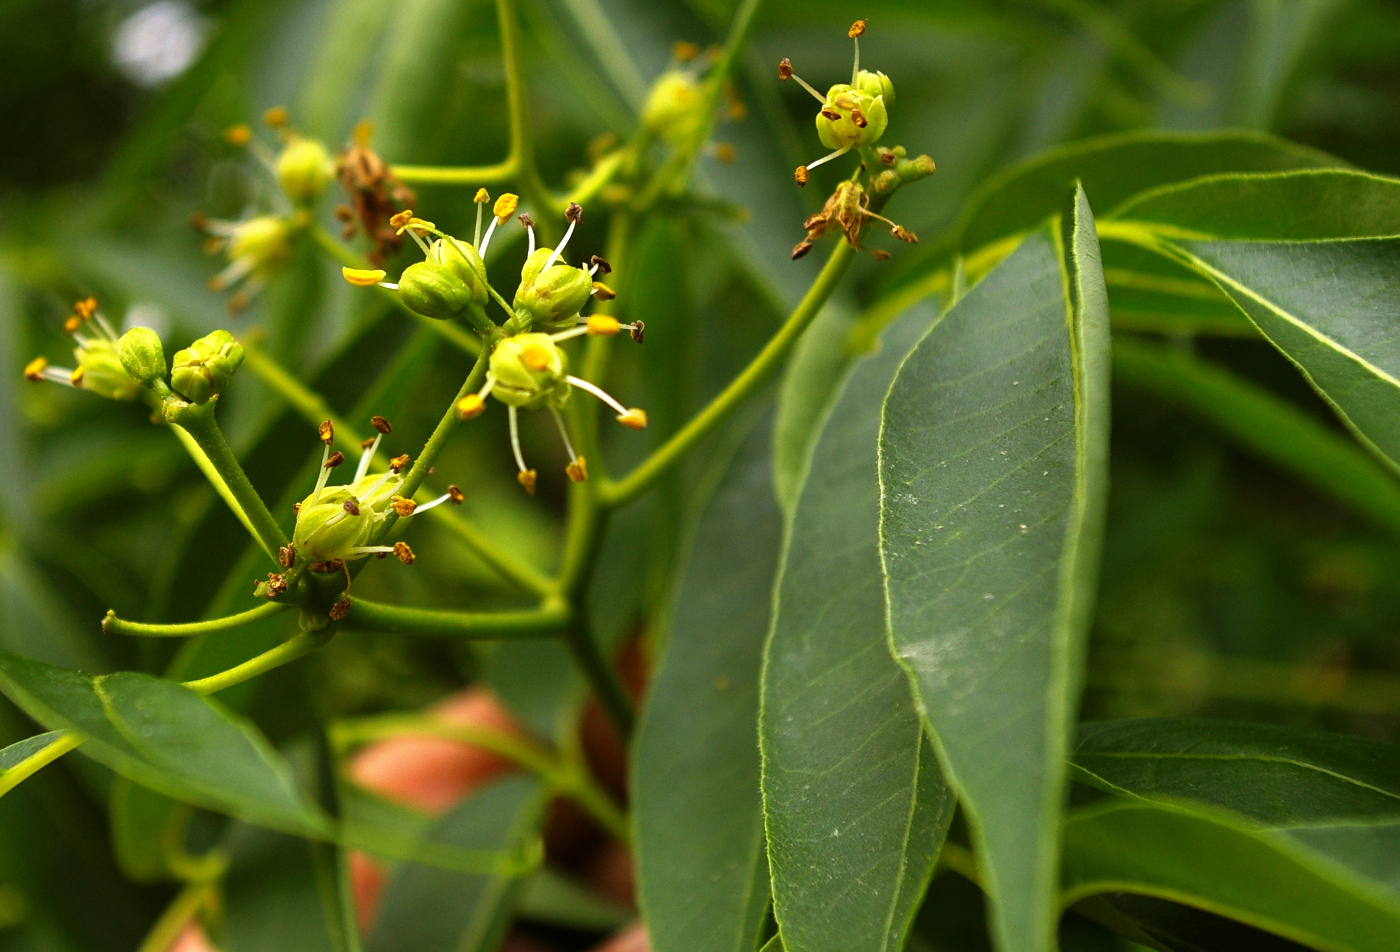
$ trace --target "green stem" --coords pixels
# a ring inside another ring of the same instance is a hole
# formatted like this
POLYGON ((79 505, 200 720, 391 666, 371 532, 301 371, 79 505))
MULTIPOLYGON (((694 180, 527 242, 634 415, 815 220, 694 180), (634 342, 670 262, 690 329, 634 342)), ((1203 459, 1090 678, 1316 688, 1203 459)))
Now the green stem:
POLYGON ((270 558, 275 558, 275 554, 267 549, 259 537, 254 525, 234 494, 195 439, 185 430, 177 426, 172 426, 171 430, 213 488, 250 535, 270 558))
POLYGON ((517 175, 517 166, 511 157, 504 161, 487 166, 465 167, 398 165, 392 166, 392 172, 402 183, 413 184, 476 185, 481 186, 505 183, 517 175))
POLYGON ((642 493, 663 473, 712 432, 776 373, 792 348, 834 291, 851 263, 855 251, 843 241, 837 244, 819 275, 783 326, 748 367, 701 411, 627 476, 618 481, 602 483, 597 490, 600 503, 608 509, 627 503, 642 493))
POLYGON ((1304 482, 1353 508, 1392 532, 1400 536, 1400 483, 1393 474, 1340 432, 1333 431, 1287 401, 1254 384, 1185 352, 1119 335, 1113 343, 1113 372, 1118 379, 1150 390, 1196 411, 1256 455, 1302 478, 1304 482))
POLYGON ((553 788, 571 797, 613 835, 625 843, 630 839, 630 831, 625 814, 604 790, 585 773, 566 764, 554 753, 538 743, 506 732, 474 725, 450 724, 416 715, 384 715, 344 721, 332 728, 336 747, 343 750, 355 745, 402 736, 428 736, 477 747, 495 754, 538 776, 553 788))
POLYGON ((224 438, 215 418, 216 398, 202 405, 195 405, 172 399, 166 402, 164 411, 167 421, 181 428, 192 437, 244 512, 252 526, 255 536, 275 562, 278 550, 289 543, 276 520, 252 485, 224 438))
POLYGON ((114 611, 109 611, 102 623, 104 633, 133 636, 152 637, 181 637, 217 633, 236 629, 289 610, 293 606, 276 602, 267 602, 261 605, 240 613, 220 618, 197 622, 166 624, 142 623, 118 618, 114 611))
POLYGON ((470 549, 478 558, 503 579, 526 592, 542 597, 554 592, 555 582, 526 562, 497 547, 480 529, 448 508, 440 505, 430 516, 437 514, 442 526, 470 549))
MULTIPOLYGON (((475 364, 429 438, 420 454, 406 474, 398 493, 405 498, 411 498, 421 485, 445 447, 447 439, 460 422, 456 409, 457 403, 466 396, 479 390, 483 384, 488 365, 489 351, 484 347, 477 357, 475 364)), ((383 528, 378 532, 376 538, 383 538, 395 520, 391 517, 385 521, 383 528)))
POLYGON ((334 625, 320 631, 300 633, 288 641, 241 664, 209 677, 183 682, 184 686, 202 694, 209 694, 218 692, 289 663, 302 657, 326 643, 334 635, 334 625))
POLYGON ((196 882, 185 886, 157 920, 137 952, 167 952, 175 943, 180 934, 209 899, 216 887, 209 882, 196 882))
POLYGON ((381 631, 439 636, 492 639, 504 636, 535 637, 551 636, 568 621, 571 614, 568 604, 561 599, 551 599, 535 609, 493 612, 471 612, 423 609, 383 604, 353 597, 347 623, 356 628, 381 631))
MULTIPOLYGON (((524 76, 520 59, 520 35, 515 0, 496 0, 496 6, 503 64, 506 79, 507 107, 510 120, 510 160, 514 163, 518 186, 527 203, 537 208, 560 210, 540 176, 536 163, 531 134, 524 76)), ((557 234, 557 226, 547 220, 540 224, 545 235, 557 234)))

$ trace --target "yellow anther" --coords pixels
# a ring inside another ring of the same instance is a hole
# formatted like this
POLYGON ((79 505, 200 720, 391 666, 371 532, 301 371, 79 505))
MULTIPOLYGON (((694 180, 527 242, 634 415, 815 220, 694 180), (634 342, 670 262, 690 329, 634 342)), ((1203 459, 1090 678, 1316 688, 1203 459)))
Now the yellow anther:
POLYGON ((473 200, 475 204, 485 204, 491 201, 489 193, 483 186, 475 193, 473 200))
POLYGON ((528 495, 534 496, 535 492, 537 480, 537 471, 533 469, 520 471, 517 476, 518 483, 524 488, 528 495))
POLYGON ((485 408, 485 401, 477 394, 469 394, 457 402, 456 411, 461 421, 469 420, 481 415, 485 408))
POLYGON ((612 337, 619 333, 621 325, 615 317, 600 314, 588 317, 586 324, 588 336, 612 337))
POLYGON ((264 123, 270 127, 275 129, 279 129, 286 126, 290 120, 289 110, 283 106, 275 106, 266 110, 263 114, 262 118, 264 123))
POLYGON ((413 213, 411 209, 406 209, 391 216, 390 221, 390 225, 399 230, 413 220, 413 213))
POLYGON ((412 550, 406 542, 400 541, 394 544, 393 549, 393 553, 404 565, 411 565, 416 557, 412 550))
POLYGON ((318 424, 318 436, 321 442, 328 446, 333 442, 334 434, 334 428, 331 420, 326 420, 318 424))
POLYGON ((72 315, 66 319, 64 326, 64 332, 71 335, 77 331, 82 325, 83 319, 77 315, 72 315))
POLYGON ((47 368, 48 364, 47 360, 41 356, 34 359, 28 363, 24 369, 24 374, 25 378, 31 381, 39 381, 43 379, 43 371, 47 368))
POLYGON ((346 267, 342 269, 342 275, 347 282, 358 287, 373 287, 386 278, 386 272, 379 269, 356 269, 346 267))
POLYGON ((641 430, 645 428, 647 424, 647 416, 644 410, 637 408, 631 408, 624 413, 617 416, 617 421, 628 428, 636 430, 641 430))
POLYGON ((435 223, 415 217, 410 217, 408 221, 397 228, 397 233, 400 234, 407 230, 413 230, 422 233, 430 232, 436 230, 435 223))
POLYGON ((587 480, 586 459, 581 456, 566 466, 566 472, 569 478, 574 482, 582 482, 587 480))
POLYGON ((396 514, 401 517, 407 517, 412 515, 417 508, 417 504, 411 499, 400 497, 394 497, 391 504, 396 514))
POLYGON ((853 39, 863 35, 866 30, 867 23, 867 19, 861 19, 854 22, 848 31, 848 37, 853 39))
POLYGON ((239 123, 229 127, 224 131, 223 135, 226 142, 230 145, 239 147, 247 145, 252 139, 252 130, 248 125, 239 123))
POLYGON ((374 126, 369 120, 363 120, 356 124, 352 132, 352 139, 355 144, 363 148, 368 146, 372 138, 374 126))
POLYGON ((809 180, 809 173, 808 169, 805 165, 797 167, 794 173, 794 177, 797 183, 801 186, 805 186, 809 180))
POLYGON ((613 299, 617 296, 615 291, 601 282, 596 281, 592 283, 593 294, 601 301, 608 301, 613 299))
POLYGON ((84 367, 80 365, 71 372, 70 377, 70 381, 76 388, 81 386, 85 371, 84 367))
POLYGON ((551 358, 551 352, 540 344, 528 344, 521 350, 521 357, 522 361, 528 369, 535 371, 543 370, 549 365, 551 358))
POLYGON ((510 219, 517 209, 519 200, 518 196, 512 193, 504 193, 497 199, 493 208, 493 212, 498 224, 504 224, 510 219))
POLYGON ((684 41, 679 41, 673 45, 673 54, 679 62, 688 62, 699 56, 701 52, 701 48, 695 43, 684 41))

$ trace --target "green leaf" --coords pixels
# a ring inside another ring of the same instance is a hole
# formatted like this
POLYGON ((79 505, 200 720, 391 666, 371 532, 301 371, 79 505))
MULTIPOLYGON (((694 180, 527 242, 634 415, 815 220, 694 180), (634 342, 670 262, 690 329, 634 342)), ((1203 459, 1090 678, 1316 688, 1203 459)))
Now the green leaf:
MULTIPOLYGON (((400 864, 384 892, 366 948, 370 952, 489 952, 500 946, 524 880, 520 877, 469 875, 412 863, 400 864)), ((430 841, 469 850, 518 852, 537 837, 550 792, 533 778, 509 777, 480 790, 431 826, 426 835, 430 841)))
POLYGON ((123 776, 184 801, 235 815, 286 832, 326 838, 331 821, 302 797, 285 762, 249 724, 233 717, 212 701, 176 683, 134 672, 91 677, 0 651, 0 690, 33 718, 48 727, 75 731, 86 739, 82 750, 123 776))
POLYGON ((1075 812, 1065 822, 1063 834, 1062 885, 1065 906, 1101 893, 1132 893, 1169 899, 1228 917, 1327 952, 1381 952, 1393 949, 1400 930, 1400 898, 1385 894, 1344 869, 1281 834, 1255 828, 1226 814, 1211 815, 1160 804, 1115 802, 1075 812))
POLYGON ((757 736, 759 673, 781 536, 781 516, 772 494, 769 460, 769 425, 755 427, 731 463, 726 479, 703 513, 673 609, 671 635, 639 726, 632 769, 640 903, 655 952, 753 952, 767 908, 769 894, 764 847, 757 736))
POLYGON ((937 313, 921 305, 887 329, 879 353, 855 367, 830 412, 808 462, 787 530, 771 634, 765 652, 760 740, 763 756, 763 790, 775 913, 785 948, 797 952, 857 949, 902 950, 911 920, 928 884, 955 802, 926 743, 907 677, 889 653, 880 557, 878 446, 881 404, 899 365, 937 313))
POLYGON ((220 948, 230 952, 342 952, 335 924, 327 918, 322 891, 328 885, 321 880, 312 851, 324 848, 318 844, 248 825, 238 825, 229 837, 230 865, 222 883, 224 936, 220 948))
POLYGON ((1193 801, 1232 810, 1271 826, 1294 826, 1341 819, 1388 818, 1400 822, 1400 748, 1387 743, 1345 735, 1292 729, 1272 725, 1184 718, 1147 718, 1098 722, 1082 724, 1073 758, 1078 778, 1112 791, 1142 797, 1193 801))
POLYGON ((888 395, 881 438, 882 535, 894 650, 907 671, 948 775, 968 812, 992 904, 992 931, 1003 951, 1048 950, 1053 938, 1057 840, 1071 730, 1082 673, 1085 634, 1093 603, 1106 493, 1108 425, 1108 313, 1091 212, 1081 188, 1066 219, 1034 233, 939 321, 906 360, 888 395))
POLYGON ((1314 171, 1262 176, 1218 176, 1147 194, 1118 210, 1104 232, 1173 255, 1216 282, 1275 345, 1297 365, 1359 438, 1399 468, 1400 464, 1400 344, 1391 331, 1400 302, 1400 237, 1400 217, 1400 181, 1346 171, 1314 171))
POLYGON ((1105 136, 1067 145, 1006 169, 983 184, 967 203, 958 228, 960 248, 966 252, 1033 227, 1059 209, 1064 194, 1078 178, 1100 208, 1110 208, 1153 186, 1228 171, 1276 171, 1300 168, 1339 167, 1346 163, 1329 155, 1270 136, 1243 132, 1216 132, 1201 134, 1146 132, 1105 136))
POLYGON ((516 903, 516 914, 520 918, 581 931, 601 933, 614 931, 631 921, 635 915, 631 911, 608 900, 548 867, 542 867, 523 881, 516 903))

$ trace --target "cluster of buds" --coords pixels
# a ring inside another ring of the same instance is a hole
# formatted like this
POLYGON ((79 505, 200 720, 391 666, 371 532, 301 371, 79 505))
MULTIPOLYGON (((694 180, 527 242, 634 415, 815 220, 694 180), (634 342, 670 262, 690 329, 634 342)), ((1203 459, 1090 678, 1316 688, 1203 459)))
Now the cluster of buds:
POLYGON ((854 42, 855 50, 851 82, 832 85, 824 96, 808 83, 794 73, 790 59, 784 58, 779 65, 779 77, 783 80, 794 80, 821 104, 815 121, 819 139, 832 152, 795 170, 795 178, 799 185, 805 185, 809 179, 810 170, 839 157, 854 149, 865 150, 872 149, 884 134, 888 123, 887 105, 895 100, 893 84, 886 74, 860 69, 859 38, 866 30, 866 20, 857 20, 847 32, 854 42))
POLYGON ((406 541, 390 545, 372 544, 378 530, 390 516, 407 517, 422 513, 446 502, 460 504, 465 497, 454 485, 436 499, 421 505, 399 494, 410 459, 406 454, 392 459, 384 473, 372 475, 369 471, 383 437, 393 431, 386 419, 376 416, 371 421, 377 435, 361 444, 361 455, 352 478, 344 484, 329 485, 331 473, 346 461, 343 452, 333 451, 334 431, 330 420, 319 424, 319 436, 324 445, 321 465, 315 490, 296 505, 296 521, 291 545, 279 553, 279 560, 287 568, 303 561, 312 572, 338 572, 347 561, 373 556, 380 558, 393 554, 407 565, 416 559, 406 541))
POLYGON ((177 353, 168 368, 159 334, 147 327, 134 327, 119 336, 98 310, 95 298, 76 303, 75 311, 65 324, 65 330, 74 337, 77 367, 70 369, 50 366, 44 357, 36 358, 25 367, 25 377, 32 381, 48 381, 87 390, 113 400, 133 401, 145 395, 154 401, 168 396, 171 391, 191 404, 203 405, 227 387, 243 359, 244 349, 227 330, 215 330, 177 353), (169 369, 169 384, 164 380, 169 369))
MULTIPOLYGON (((690 42, 677 42, 673 48, 671 62, 654 83, 643 106, 641 117, 642 128, 651 136, 675 148, 682 147, 694 137, 703 118, 702 84, 705 70, 717 57, 714 48, 702 58, 700 47, 690 42)), ((733 121, 740 121, 746 117, 748 111, 730 83, 726 82, 722 91, 726 101, 726 116, 733 121)), ((735 154, 731 144, 720 142, 714 145, 713 154, 723 162, 733 161, 735 154)))
POLYGON ((368 122, 361 122, 355 128, 351 143, 339 154, 335 173, 349 201, 336 207, 335 214, 344 224, 343 237, 348 240, 361 230, 374 245, 366 257, 376 267, 398 250, 402 242, 401 234, 391 222, 396 215, 413 205, 416 199, 415 194, 395 177, 389 167, 369 146, 372 130, 368 122))

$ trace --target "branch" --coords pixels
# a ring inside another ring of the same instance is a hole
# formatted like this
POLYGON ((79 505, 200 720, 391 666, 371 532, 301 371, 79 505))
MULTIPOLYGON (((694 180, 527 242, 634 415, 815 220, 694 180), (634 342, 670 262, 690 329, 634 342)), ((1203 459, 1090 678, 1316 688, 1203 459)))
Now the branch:
POLYGON ((113 610, 109 610, 102 623, 103 633, 147 637, 180 637, 218 633, 235 629, 289 610, 293 606, 277 602, 267 602, 249 610, 221 618, 187 623, 159 624, 138 622, 120 619, 113 610))
POLYGON ((569 606, 561 600, 547 601, 534 609, 493 612, 471 612, 423 609, 378 603, 354 597, 345 623, 359 629, 437 636, 491 639, 504 636, 531 637, 545 637, 554 633, 569 620, 571 613, 569 606))

